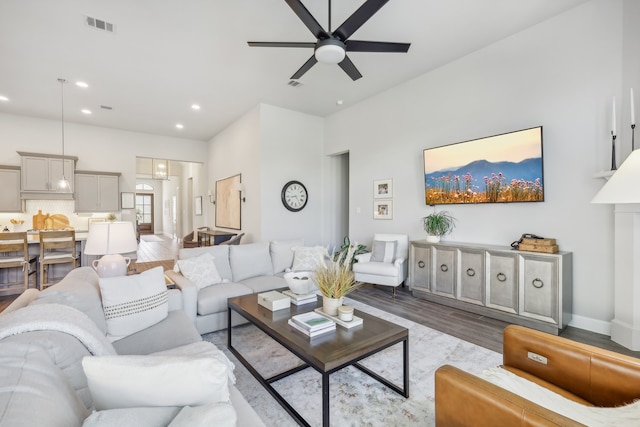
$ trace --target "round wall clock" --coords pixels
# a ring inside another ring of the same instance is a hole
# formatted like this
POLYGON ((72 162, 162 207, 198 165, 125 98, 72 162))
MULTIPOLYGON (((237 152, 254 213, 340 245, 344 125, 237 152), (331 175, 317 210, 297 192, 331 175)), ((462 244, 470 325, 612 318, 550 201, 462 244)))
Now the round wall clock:
POLYGON ((281 193, 281 199, 284 207, 293 212, 297 212, 301 210, 306 206, 308 199, 308 194, 304 185, 298 181, 289 181, 284 186, 281 193))

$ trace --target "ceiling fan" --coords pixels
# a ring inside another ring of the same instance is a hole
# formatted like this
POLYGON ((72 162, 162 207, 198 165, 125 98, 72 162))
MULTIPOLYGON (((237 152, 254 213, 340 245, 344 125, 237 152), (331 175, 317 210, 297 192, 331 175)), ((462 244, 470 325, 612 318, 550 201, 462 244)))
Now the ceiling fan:
POLYGON ((318 62, 333 64, 338 64, 353 81, 363 77, 345 52, 383 52, 406 53, 410 47, 410 43, 402 43, 371 41, 348 40, 351 36, 381 8, 390 0, 368 0, 334 31, 331 33, 331 0, 328 1, 329 11, 328 31, 324 30, 303 4, 301 0, 284 0, 317 39, 316 43, 310 42, 247 42, 250 47, 277 47, 314 48, 314 54, 293 75, 290 79, 299 79, 312 67, 318 62))

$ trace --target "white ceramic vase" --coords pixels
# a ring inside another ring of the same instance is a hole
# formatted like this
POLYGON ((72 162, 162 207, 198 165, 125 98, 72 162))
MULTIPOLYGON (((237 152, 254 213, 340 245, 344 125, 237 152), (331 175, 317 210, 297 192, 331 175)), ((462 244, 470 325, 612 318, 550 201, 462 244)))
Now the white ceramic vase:
POLYGON ((431 235, 427 234, 426 239, 427 242, 432 243, 439 243, 441 239, 441 237, 436 235, 431 235))
POLYGON ((330 298, 323 295, 323 309, 322 307, 323 312, 331 316, 338 316, 338 309, 343 303, 343 298, 330 298))

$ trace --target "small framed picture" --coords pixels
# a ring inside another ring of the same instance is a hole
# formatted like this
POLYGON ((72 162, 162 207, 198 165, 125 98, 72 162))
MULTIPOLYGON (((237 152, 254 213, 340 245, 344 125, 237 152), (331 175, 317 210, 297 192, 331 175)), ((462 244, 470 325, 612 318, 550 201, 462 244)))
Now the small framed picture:
POLYGON ((385 179, 381 180, 374 180, 374 198, 393 198, 393 184, 392 179, 385 179))
POLYGON ((196 196, 194 200, 194 212, 195 216, 201 216, 202 214, 202 196, 196 196))
POLYGON ((135 193, 131 192, 121 192, 121 209, 134 209, 135 207, 135 193))
POLYGON ((380 219, 389 220, 393 218, 393 200, 374 200, 373 219, 380 219))

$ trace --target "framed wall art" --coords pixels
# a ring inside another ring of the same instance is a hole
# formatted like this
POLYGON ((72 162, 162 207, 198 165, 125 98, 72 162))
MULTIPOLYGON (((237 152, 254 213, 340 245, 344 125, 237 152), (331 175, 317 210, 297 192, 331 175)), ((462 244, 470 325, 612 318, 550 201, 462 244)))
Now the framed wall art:
POLYGON ((135 209, 135 193, 131 192, 121 192, 121 209, 135 209))
POLYGON ((215 218, 215 226, 217 227, 241 230, 241 198, 239 190, 241 182, 241 173, 227 178, 216 181, 215 218))
POLYGON ((393 183, 392 179, 385 179, 381 180, 374 180, 374 198, 393 198, 393 183))
POLYGON ((389 220, 393 218, 393 200, 374 200, 373 214, 373 218, 383 220, 389 220))
POLYGON ((201 216, 202 214, 202 196, 198 196, 194 198, 194 215, 197 216, 201 216))

